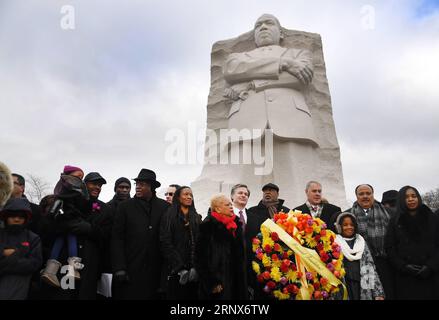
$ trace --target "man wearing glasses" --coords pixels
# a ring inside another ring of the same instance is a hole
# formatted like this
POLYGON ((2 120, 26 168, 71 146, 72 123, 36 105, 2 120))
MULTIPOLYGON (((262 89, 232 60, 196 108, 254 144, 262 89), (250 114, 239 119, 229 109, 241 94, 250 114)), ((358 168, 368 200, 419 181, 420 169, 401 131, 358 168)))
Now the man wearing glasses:
POLYGON ((165 193, 166 201, 172 205, 173 197, 176 191, 180 186, 176 184, 171 184, 167 189, 167 191, 165 193))

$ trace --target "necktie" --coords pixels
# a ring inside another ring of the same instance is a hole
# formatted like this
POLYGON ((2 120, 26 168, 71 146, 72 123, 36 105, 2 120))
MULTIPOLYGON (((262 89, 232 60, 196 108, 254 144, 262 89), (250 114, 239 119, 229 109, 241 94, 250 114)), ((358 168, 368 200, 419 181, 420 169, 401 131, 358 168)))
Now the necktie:
POLYGON ((246 227, 244 215, 242 210, 239 211, 239 216, 243 231, 244 233, 245 231, 245 225, 246 227))

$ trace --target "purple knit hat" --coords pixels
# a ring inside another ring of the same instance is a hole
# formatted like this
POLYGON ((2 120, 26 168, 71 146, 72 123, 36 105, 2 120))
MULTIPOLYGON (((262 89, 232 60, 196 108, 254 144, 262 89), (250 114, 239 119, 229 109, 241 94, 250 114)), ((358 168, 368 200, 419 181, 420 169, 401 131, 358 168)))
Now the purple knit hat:
POLYGON ((69 174, 76 171, 80 171, 84 173, 82 169, 78 167, 67 165, 65 165, 63 172, 63 173, 68 175, 69 174))

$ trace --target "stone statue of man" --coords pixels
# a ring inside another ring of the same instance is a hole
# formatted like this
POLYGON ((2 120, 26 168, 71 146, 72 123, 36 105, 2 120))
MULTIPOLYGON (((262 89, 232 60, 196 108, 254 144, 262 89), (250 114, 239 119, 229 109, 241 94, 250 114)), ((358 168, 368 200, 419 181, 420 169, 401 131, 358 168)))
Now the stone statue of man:
MULTIPOLYGON (((230 87, 226 89, 225 95, 234 101, 229 112, 229 129, 260 129, 261 136, 265 128, 271 128, 276 137, 303 140, 317 144, 317 140, 315 136, 310 111, 301 91, 313 81, 313 70, 312 57, 309 51, 302 49, 285 48, 279 45, 283 37, 280 24, 276 17, 265 13, 256 22, 254 28, 254 37, 257 48, 249 52, 235 53, 230 54, 226 61, 223 69, 224 77, 230 87)), ((258 137, 253 135, 253 139, 258 137)))
POLYGON ((217 42, 212 48, 211 83, 207 112, 206 148, 204 165, 201 174, 192 184, 193 193, 197 195, 197 207, 204 214, 211 195, 218 192, 228 193, 233 185, 240 183, 246 184, 252 192, 248 205, 256 205, 260 199, 258 195, 263 185, 272 182, 280 187, 280 198, 285 199, 285 205, 295 207, 303 203, 303 191, 308 181, 319 180, 324 186, 330 201, 344 208, 346 200, 339 148, 332 113, 332 109, 321 38, 316 34, 282 28, 277 18, 272 15, 264 14, 256 20, 253 30, 236 38, 217 42))

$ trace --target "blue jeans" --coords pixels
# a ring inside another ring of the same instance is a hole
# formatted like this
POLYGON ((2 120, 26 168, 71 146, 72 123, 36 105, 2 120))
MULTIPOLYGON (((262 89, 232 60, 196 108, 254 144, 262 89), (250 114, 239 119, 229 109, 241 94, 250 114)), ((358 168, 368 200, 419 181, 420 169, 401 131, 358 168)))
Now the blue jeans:
MULTIPOLYGON (((57 237, 52 248, 50 259, 58 260, 62 249, 63 248, 65 239, 64 236, 60 236, 58 237, 57 237)), ((76 236, 72 234, 69 234, 65 237, 67 238, 68 252, 68 256, 71 257, 77 257, 78 255, 77 241, 76 236)))

